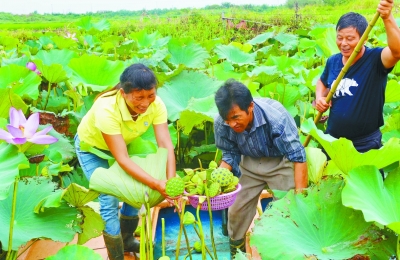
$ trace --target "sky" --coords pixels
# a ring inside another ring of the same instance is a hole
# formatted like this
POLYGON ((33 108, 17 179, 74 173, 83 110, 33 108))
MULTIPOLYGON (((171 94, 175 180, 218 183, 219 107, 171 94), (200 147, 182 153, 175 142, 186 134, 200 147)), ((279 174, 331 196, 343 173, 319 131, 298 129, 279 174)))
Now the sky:
POLYGON ((0 12, 6 12, 14 14, 28 14, 36 11, 40 14, 49 13, 81 13, 103 11, 107 11, 130 10, 135 11, 144 9, 149 10, 159 8, 163 9, 164 8, 200 8, 208 5, 219 4, 226 2, 238 5, 247 4, 260 5, 265 4, 271 6, 284 4, 287 0, 199 0, 149 0, 1 0, 0 7, 0 12))

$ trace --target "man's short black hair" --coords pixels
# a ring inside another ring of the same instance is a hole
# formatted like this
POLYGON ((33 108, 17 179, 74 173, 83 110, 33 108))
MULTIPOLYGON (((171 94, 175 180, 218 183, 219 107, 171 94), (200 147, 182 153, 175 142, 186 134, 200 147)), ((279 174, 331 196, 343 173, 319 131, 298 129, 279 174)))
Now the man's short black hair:
POLYGON ((365 31, 368 26, 368 23, 365 17, 360 14, 353 12, 348 12, 340 17, 338 22, 336 26, 336 31, 351 27, 355 28, 358 33, 359 33, 360 37, 364 34, 365 31))
POLYGON ((229 112, 234 105, 238 105, 240 109, 247 112, 250 105, 253 100, 253 98, 249 90, 245 85, 240 82, 236 81, 233 79, 229 79, 219 88, 215 95, 215 102, 217 107, 219 111, 220 116, 225 120, 226 120, 229 112))

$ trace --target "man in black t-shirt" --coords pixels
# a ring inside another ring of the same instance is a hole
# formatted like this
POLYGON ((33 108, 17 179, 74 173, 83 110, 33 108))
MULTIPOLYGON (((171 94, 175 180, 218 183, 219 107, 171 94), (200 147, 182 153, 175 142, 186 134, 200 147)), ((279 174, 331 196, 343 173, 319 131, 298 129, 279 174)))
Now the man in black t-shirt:
POLYGON ((327 128, 327 133, 337 138, 344 137, 352 141, 356 149, 360 152, 365 152, 371 149, 377 149, 381 147, 381 139, 382 135, 379 129, 384 123, 383 118, 383 109, 387 76, 400 58, 400 31, 392 14, 393 0, 381 0, 377 9, 384 24, 387 35, 388 46, 384 48, 370 48, 363 46, 337 88, 330 103, 326 103, 326 97, 331 87, 344 65, 351 55, 368 25, 366 19, 359 14, 351 12, 344 15, 338 21, 336 28, 337 33, 336 40, 340 53, 331 56, 328 60, 323 73, 317 83, 316 92, 316 107, 318 111, 324 112, 331 106, 327 128))

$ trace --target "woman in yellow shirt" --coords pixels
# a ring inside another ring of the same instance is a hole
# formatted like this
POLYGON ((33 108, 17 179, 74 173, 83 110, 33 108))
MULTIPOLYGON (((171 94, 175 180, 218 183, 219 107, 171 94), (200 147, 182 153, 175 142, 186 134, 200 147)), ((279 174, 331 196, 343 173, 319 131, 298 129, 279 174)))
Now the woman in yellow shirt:
MULTIPOLYGON (((75 139, 75 145, 77 156, 84 173, 89 180, 95 169, 99 167, 109 168, 108 162, 94 154, 80 150, 80 140, 99 149, 110 151, 120 166, 132 177, 153 189, 159 191, 164 197, 168 197, 165 192, 165 180, 157 180, 148 174, 130 159, 127 150, 127 144, 144 133, 152 124, 154 129, 156 139, 158 146, 168 149, 167 170, 166 174, 168 179, 176 175, 174 148, 168 131, 166 106, 156 94, 157 81, 152 71, 142 64, 133 64, 124 70, 120 77, 120 83, 114 88, 98 97, 91 108, 81 121, 75 139)), ((124 202, 118 218, 118 208, 119 202, 117 198, 111 195, 101 194, 99 198, 100 206, 100 213, 105 223, 105 228, 103 235, 110 259, 120 260, 124 258, 124 252, 139 252, 139 242, 135 240, 133 235, 138 223, 138 210, 124 202)))

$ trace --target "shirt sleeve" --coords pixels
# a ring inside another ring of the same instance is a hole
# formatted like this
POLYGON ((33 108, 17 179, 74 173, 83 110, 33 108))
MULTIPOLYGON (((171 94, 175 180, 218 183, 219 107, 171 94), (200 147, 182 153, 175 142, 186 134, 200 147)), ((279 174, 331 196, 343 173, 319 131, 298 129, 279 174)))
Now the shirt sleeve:
POLYGON ((154 101, 155 109, 155 115, 153 120, 153 124, 155 125, 162 124, 167 122, 167 110, 165 105, 161 98, 157 96, 155 103, 154 101))
POLYGON ((222 153, 222 161, 228 164, 232 167, 232 173, 236 176, 241 176, 239 165, 241 158, 241 154, 236 142, 235 142, 229 138, 228 128, 223 125, 223 121, 221 117, 217 116, 214 121, 214 126, 215 142, 216 146, 222 153))
POLYGON ((289 113, 285 113, 282 115, 282 119, 278 125, 273 128, 273 141, 276 146, 281 152, 281 153, 285 155, 288 160, 292 162, 306 162, 306 155, 305 150, 303 146, 300 142, 298 134, 296 125, 293 118, 291 117, 289 113))
POLYGON ((328 88, 329 87, 328 82, 329 70, 330 62, 332 58, 330 58, 332 57, 328 58, 327 62, 322 74, 321 74, 320 78, 321 82, 325 85, 324 86, 328 88))

